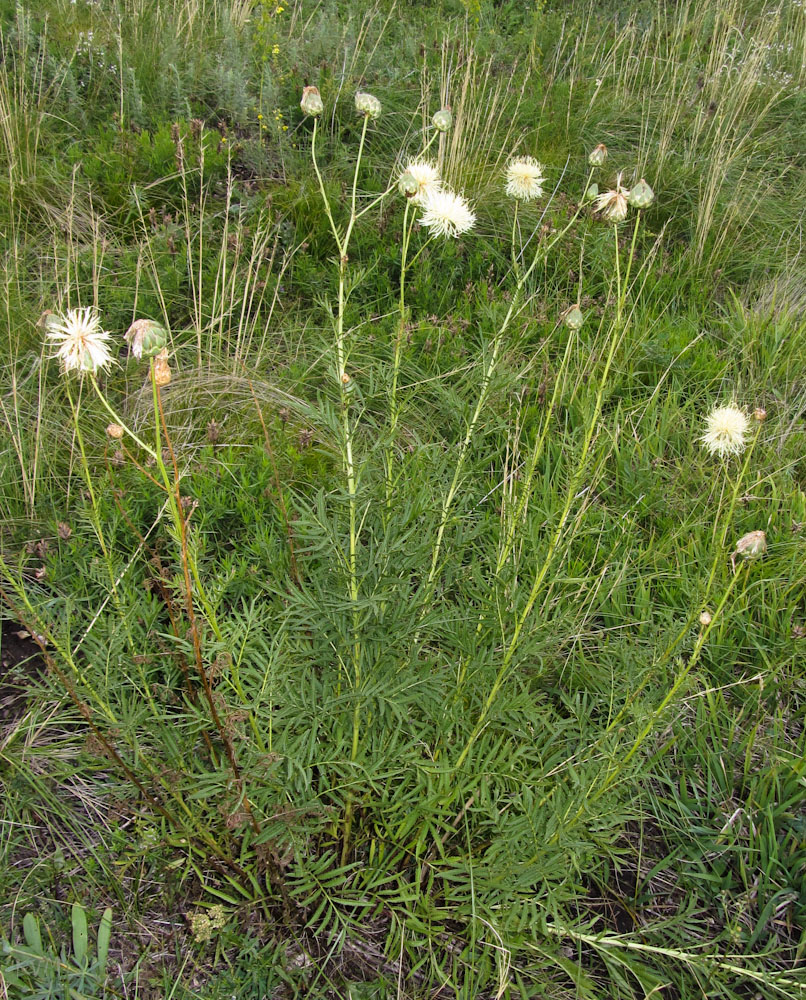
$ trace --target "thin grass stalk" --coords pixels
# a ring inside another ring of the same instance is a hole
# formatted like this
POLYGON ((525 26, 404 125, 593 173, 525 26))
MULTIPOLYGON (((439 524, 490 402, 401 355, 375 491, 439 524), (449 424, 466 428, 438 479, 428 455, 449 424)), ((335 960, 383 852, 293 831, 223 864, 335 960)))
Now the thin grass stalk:
POLYGON ((518 646, 521 633, 530 615, 553 561, 555 552, 561 541, 570 512, 585 470, 590 446, 598 427, 605 390, 617 347, 621 344, 624 332, 622 317, 624 303, 640 219, 639 212, 636 217, 624 286, 621 285, 619 259, 618 228, 614 225, 616 251, 617 311, 611 332, 609 348, 599 383, 592 416, 585 433, 580 454, 570 480, 563 508, 556 527, 552 535, 546 555, 534 578, 525 606, 517 620, 514 631, 503 657, 501 665, 470 736, 459 756, 453 769, 457 771, 461 768, 486 723, 487 717, 508 675, 511 664, 518 646))

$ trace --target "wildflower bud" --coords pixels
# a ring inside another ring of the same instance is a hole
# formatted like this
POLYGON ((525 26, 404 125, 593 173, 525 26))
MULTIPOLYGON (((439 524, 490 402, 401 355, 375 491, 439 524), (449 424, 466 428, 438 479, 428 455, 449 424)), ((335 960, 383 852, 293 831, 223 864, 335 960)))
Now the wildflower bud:
POLYGON ((753 410, 752 415, 753 419, 760 423, 764 422, 767 417, 767 411, 763 408, 759 407, 753 410))
POLYGON ((598 197, 599 193, 599 187, 597 183, 593 183, 588 186, 583 198, 583 202, 587 202, 592 201, 598 197))
POLYGON ((165 387, 171 382, 171 371, 168 362, 168 354, 167 349, 162 351, 154 358, 153 365, 153 375, 155 383, 158 387, 165 387))
POLYGON ((399 193, 407 198, 413 198, 418 194, 420 186, 415 178, 410 172, 406 171, 400 176, 398 184, 399 193))
POLYGON ((60 324, 58 316, 51 310, 45 310, 41 315, 36 325, 47 333, 58 328, 60 324))
POLYGON ((639 209, 645 209, 651 206, 655 199, 654 192, 643 178, 628 192, 627 199, 630 205, 639 209))
POLYGON ((563 312, 562 316, 562 320, 569 329, 573 331, 578 331, 582 326, 584 322, 584 317, 578 304, 574 304, 563 312))
POLYGON ((588 159, 590 165, 595 167, 602 166, 606 161, 608 154, 607 148, 604 144, 600 143, 590 152, 588 159))
POLYGON ((304 114, 315 117, 319 116, 323 111, 323 102, 318 88, 314 86, 308 86, 303 89, 300 105, 304 114))
POLYGON ((748 559, 754 559, 764 555, 767 550, 767 546, 766 533, 762 530, 756 530, 748 533, 740 538, 736 545, 733 555, 738 555, 748 559))
POLYGON ((110 423, 106 429, 106 433, 110 439, 118 440, 122 438, 124 434, 124 428, 120 425, 116 423, 110 423))
POLYGON ((372 120, 378 119, 381 113, 381 103, 379 99, 372 95, 364 92, 357 92, 355 98, 355 105, 357 112, 372 120))
POLYGON ((704 628, 711 624, 712 620, 712 616, 707 610, 703 610, 699 616, 699 622, 704 628))
POLYGON ((125 339, 128 343, 132 354, 139 359, 153 357, 160 353, 165 348, 167 341, 167 332, 162 326, 148 319, 139 319, 132 324, 125 335, 125 339))
POLYGON ((452 112, 447 108, 442 108, 433 115, 432 122, 435 128, 440 132, 446 132, 452 127, 452 112))
POLYGON ((341 373, 341 379, 342 385, 346 388, 350 387, 352 381, 351 376, 346 372, 341 373))

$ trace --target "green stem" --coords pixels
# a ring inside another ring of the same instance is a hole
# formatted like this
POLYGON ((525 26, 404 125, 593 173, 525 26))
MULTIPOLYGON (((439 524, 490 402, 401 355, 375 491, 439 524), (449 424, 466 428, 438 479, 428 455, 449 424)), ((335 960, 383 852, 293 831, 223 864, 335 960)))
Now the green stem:
MULTIPOLYGON (((586 467, 589 450, 597 428, 610 369, 623 335, 622 317, 624 298, 621 282, 618 239, 616 230, 616 276, 618 297, 617 311, 612 330, 609 349, 599 383, 592 416, 587 427, 580 454, 569 484, 560 518, 552 535, 546 555, 534 578, 524 609, 518 617, 512 637, 508 645, 495 679, 470 736, 454 766, 455 770, 460 769, 481 732, 486 724, 487 717, 507 677, 524 627, 538 597, 564 533, 571 510, 586 467)), ((631 250, 631 256, 635 246, 635 235, 638 225, 637 220, 631 250)), ((628 276, 632 263, 631 258, 627 270, 628 276)))

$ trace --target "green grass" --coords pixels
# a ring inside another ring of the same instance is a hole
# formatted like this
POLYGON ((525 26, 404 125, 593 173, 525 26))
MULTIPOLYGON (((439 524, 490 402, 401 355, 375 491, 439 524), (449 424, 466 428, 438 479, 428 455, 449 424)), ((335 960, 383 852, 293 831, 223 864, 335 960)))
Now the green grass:
POLYGON ((5 622, 0 708, 0 997, 494 998, 796 997, 806 994, 806 832, 803 716, 806 326, 802 314, 804 8, 793 4, 641 4, 628 14, 613 5, 443 3, 436 12, 408 4, 50 0, 34 13, 0 4, 0 231, 4 317, 0 377, 0 594, 5 622), (401 299, 404 200, 386 185, 431 136, 431 113, 450 104, 454 127, 430 146, 447 182, 467 195, 478 223, 456 241, 412 230, 401 299), (97 306, 117 363, 97 377, 60 374, 38 317, 82 305, 97 306), (581 204, 589 149, 604 140, 610 156, 594 177, 601 189, 646 177, 658 199, 615 230, 581 204), (707 412, 724 403, 767 410, 741 455, 720 460, 701 446, 707 412), (155 395, 147 362, 129 358, 121 335, 141 316, 166 326, 172 381, 155 395), (513 273, 513 204, 503 196, 503 172, 512 153, 538 156, 547 174, 545 197, 519 208, 513 273), (312 158, 313 121, 298 110, 303 85, 318 85, 325 105, 312 158), (364 133, 352 102, 357 88, 378 94, 384 113, 364 133), (764 557, 730 563, 739 538, 765 530, 764 557), (576 332, 561 317, 578 301, 586 320, 576 332), (112 907, 111 943, 104 963, 102 914, 112 907), (113 413, 126 430, 120 440, 105 433, 113 413))

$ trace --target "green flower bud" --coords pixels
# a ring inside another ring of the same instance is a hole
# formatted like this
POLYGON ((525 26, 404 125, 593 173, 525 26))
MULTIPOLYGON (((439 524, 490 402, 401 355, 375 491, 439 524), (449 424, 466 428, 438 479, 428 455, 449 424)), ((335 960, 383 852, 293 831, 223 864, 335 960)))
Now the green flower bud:
POLYGON ((566 310, 562 315, 562 320, 569 329, 573 331, 578 331, 582 326, 584 322, 584 317, 578 304, 574 304, 566 310))
POLYGON ((452 122, 452 112, 447 108, 442 108, 433 115, 432 122, 435 128, 442 133, 446 132, 451 128, 452 122))
POLYGON ((313 86, 304 87, 300 105, 304 114, 315 117, 319 116, 323 110, 323 102, 318 88, 313 86))
POLYGON ((585 202, 591 201, 598 197, 599 193, 599 187, 597 183, 593 183, 588 186, 583 199, 584 203, 585 202))
POLYGON ((588 159, 590 165, 595 167, 602 166, 606 161, 608 154, 607 148, 604 144, 600 143, 590 152, 588 159))
POLYGON ((166 329, 152 320, 145 319, 139 319, 132 324, 124 337, 129 344, 131 353, 138 359, 154 357, 166 347, 168 336, 166 329))
POLYGON ((418 194, 419 189, 419 185, 416 179, 410 172, 406 171, 399 177, 398 186, 399 193, 407 198, 411 198, 418 194))
POLYGON ((629 191, 627 198, 630 205, 639 209, 645 209, 651 206, 655 198, 654 192, 643 178, 629 191))
POLYGON ((357 92, 355 98, 355 104, 357 112, 365 116, 371 120, 377 120, 381 113, 382 108, 379 99, 372 95, 364 92, 357 92))

